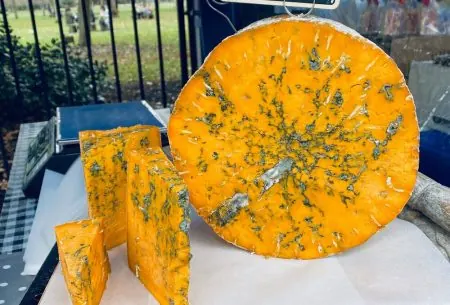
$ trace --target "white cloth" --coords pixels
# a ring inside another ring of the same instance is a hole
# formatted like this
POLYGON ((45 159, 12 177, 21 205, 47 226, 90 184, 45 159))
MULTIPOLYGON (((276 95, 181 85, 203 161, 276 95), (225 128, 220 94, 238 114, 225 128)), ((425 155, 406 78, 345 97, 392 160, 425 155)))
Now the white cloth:
MULTIPOLYGON (((191 304, 200 305, 296 305, 300 304, 385 305, 401 305, 450 304, 450 265, 429 240, 418 228, 407 222, 397 219, 363 245, 340 255, 323 259, 306 261, 267 258, 249 253, 224 242, 198 217, 194 217, 190 232, 192 253, 189 298, 191 304)), ((124 245, 109 251, 112 272, 101 303, 106 305, 143 304, 158 305, 156 301, 137 280, 132 272, 128 269, 126 257, 126 246, 124 245)), ((69 305, 70 301, 59 267, 51 279, 39 304, 50 305, 69 305)))
POLYGON ((57 189, 61 182, 64 176, 63 175, 49 170, 45 170, 42 186, 34 219, 28 240, 27 246, 24 253, 23 258, 25 265, 22 275, 36 275, 49 252, 48 245, 45 244, 40 233, 41 229, 48 224, 46 216, 52 208, 52 202, 57 189))

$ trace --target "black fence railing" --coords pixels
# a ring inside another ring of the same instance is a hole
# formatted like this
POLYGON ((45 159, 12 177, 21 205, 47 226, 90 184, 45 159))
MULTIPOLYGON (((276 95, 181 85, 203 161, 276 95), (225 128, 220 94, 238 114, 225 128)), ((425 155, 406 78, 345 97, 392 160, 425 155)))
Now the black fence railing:
MULTIPOLYGON (((189 19, 187 25, 189 31, 193 31, 193 17, 191 0, 175 0, 177 20, 172 21, 178 23, 178 39, 180 75, 179 83, 183 86, 187 81, 189 76, 197 67, 195 55, 195 42, 191 35, 187 35, 185 18, 189 19), (191 55, 188 55, 188 43, 191 55), (187 71, 190 65, 192 71, 187 71)), ((46 117, 50 118, 55 109, 55 103, 52 103, 48 88, 48 74, 43 56, 44 49, 40 42, 38 24, 35 14, 35 6, 32 0, 27 0, 33 38, 34 53, 37 69, 35 83, 38 87, 40 104, 45 111, 46 117)), ((23 82, 21 74, 21 63, 17 61, 16 43, 12 37, 12 32, 5 0, 0 0, 0 6, 6 44, 8 62, 14 84, 14 105, 19 111, 26 101, 24 95, 23 82)), ((96 71, 91 34, 90 14, 92 8, 88 7, 90 0, 80 0, 81 9, 78 24, 82 27, 77 30, 85 32, 85 50, 87 55, 91 103, 100 103, 104 101, 100 98, 101 94, 96 76, 96 71)), ((69 53, 68 38, 63 25, 66 21, 62 12, 61 0, 54 0, 56 21, 59 34, 59 41, 62 57, 64 75, 66 98, 66 104, 71 105, 75 104, 76 99, 75 90, 76 84, 71 72, 71 65, 69 53)), ((113 13, 113 5, 112 0, 105 0, 108 13, 106 20, 108 26, 112 58, 112 65, 114 76, 115 94, 118 102, 124 101, 124 97, 120 73, 120 65, 118 57, 118 49, 116 43, 115 20, 113 13)), ((158 67, 159 71, 161 103, 165 108, 168 104, 168 100, 164 60, 164 48, 163 44, 160 8, 160 0, 154 0, 154 20, 156 27, 156 38, 159 63, 158 67)), ((133 26, 133 41, 135 53, 140 98, 144 100, 146 96, 144 81, 143 65, 141 55, 141 47, 138 23, 136 0, 130 0, 133 26)), ((0 152, 2 156, 4 169, 8 172, 8 159, 3 139, 2 130, 4 124, 0 121, 0 152)), ((22 123, 25 118, 23 118, 16 123, 22 123)))
MULTIPOLYGON (((21 90, 18 73, 17 64, 15 59, 15 55, 11 37, 10 28, 7 16, 6 8, 4 0, 0 0, 0 6, 2 14, 4 26, 9 58, 14 80, 16 93, 16 100, 20 103, 23 103, 23 96, 21 90)), ((18 107, 22 106, 18 103, 18 107)))
MULTIPOLYGON (((71 77, 69 71, 69 63, 67 53, 67 49, 65 36, 63 27, 63 23, 62 19, 61 12, 60 0, 55 0, 56 12, 58 23, 58 27, 60 36, 61 46, 63 53, 64 66, 66 79, 68 96, 70 104, 72 105, 74 101, 72 87, 72 82, 71 77)), ((118 78, 118 74, 117 73, 116 78, 117 79, 118 78)))
MULTIPOLYGON (((185 17, 193 15, 186 11, 184 0, 176 0, 177 14, 178 27, 179 41, 180 67, 181 74, 180 79, 182 85, 188 80, 188 55, 186 42, 185 17)), ((88 8, 86 6, 86 0, 80 0, 82 11, 80 24, 84 26, 87 53, 89 65, 92 92, 94 103, 99 103, 99 97, 95 73, 93 54, 92 50, 91 29, 89 18, 88 8)), ((56 14, 61 46, 63 53, 64 65, 67 87, 67 97, 72 104, 73 102, 73 92, 69 61, 67 54, 67 44, 63 24, 63 17, 61 13, 61 5, 60 0, 55 0, 56 14)), ((157 47, 159 59, 159 66, 161 97, 162 104, 167 107, 167 98, 164 68, 164 60, 160 14, 159 0, 155 0, 154 4, 157 39, 157 47)), ((14 55, 14 47, 11 41, 10 32, 10 25, 8 21, 8 17, 5 0, 0 0, 3 23, 6 33, 10 62, 13 72, 15 83, 17 99, 20 102, 23 98, 20 86, 20 73, 14 55)), ((122 94, 116 43, 115 39, 113 11, 111 0, 105 0, 108 11, 108 18, 112 56, 112 62, 114 71, 116 91, 117 97, 119 102, 123 101, 122 94)), ((39 75, 38 81, 45 94, 47 84, 44 64, 42 58, 33 0, 28 0, 28 6, 33 34, 39 75)), ((139 32, 136 5, 136 0, 131 0, 132 14, 138 78, 140 94, 141 99, 145 99, 145 92, 143 70, 141 58, 141 48, 139 38, 139 32)), ((42 98, 47 102, 49 97, 43 94, 42 98)), ((192 61, 191 65, 194 70, 197 65, 192 61)), ((192 22, 188 22, 190 31, 192 29, 192 22)), ((195 46, 191 40, 190 47, 195 46)), ((191 6, 188 0, 188 9, 191 6)))
POLYGON ((122 102, 122 93, 120 80, 118 63, 117 58, 117 53, 115 41, 114 28, 112 11, 111 0, 107 0, 108 16, 110 35, 112 53, 114 70, 115 80, 116 91, 117 97, 119 102, 122 102))

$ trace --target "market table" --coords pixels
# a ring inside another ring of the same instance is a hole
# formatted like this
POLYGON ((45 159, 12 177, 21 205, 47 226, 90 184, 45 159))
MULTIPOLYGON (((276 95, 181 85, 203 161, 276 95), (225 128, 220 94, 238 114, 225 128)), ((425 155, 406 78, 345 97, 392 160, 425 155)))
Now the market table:
MULTIPOLYGON (((34 279, 34 276, 25 275, 21 275, 24 268, 23 253, 26 247, 34 218, 38 200, 34 198, 26 198, 22 191, 22 186, 27 158, 28 146, 47 122, 31 123, 21 124, 8 184, 8 188, 5 195, 3 207, 0 216, 0 304, 16 305, 20 303, 28 288, 34 279)), ((167 122, 171 111, 167 108, 156 111, 163 121, 167 122)))
POLYGON ((0 215, 0 255, 11 254, 17 252, 22 252, 26 246, 29 232, 30 232, 36 206, 37 199, 31 198, 26 198, 22 191, 22 185, 25 169, 27 157, 27 150, 30 143, 47 122, 40 122, 36 123, 21 124, 8 184, 8 188, 5 194, 4 202, 2 211, 0 215))
POLYGON ((8 188, 5 194, 4 202, 0 217, 0 304, 19 304, 24 295, 35 276, 21 276, 24 267, 23 256, 23 251, 26 247, 33 220, 37 202, 37 199, 25 197, 22 191, 22 185, 27 157, 27 150, 29 144, 47 122, 39 122, 35 123, 21 124, 8 184, 8 188))
MULTIPOLYGON (((34 278, 33 276, 21 276, 20 274, 24 265, 22 259, 23 253, 22 251, 26 248, 28 236, 30 231, 37 203, 36 199, 25 198, 21 190, 28 144, 39 131, 46 122, 41 122, 21 125, 13 166, 11 172, 10 184, 6 194, 4 208, 0 217, 0 304, 19 304, 34 278)), ((169 111, 165 110, 159 111, 164 120, 168 121, 169 111)), ((418 217, 407 219, 410 220, 419 219, 420 215, 418 217)), ((418 226, 426 233, 423 227, 418 226)))

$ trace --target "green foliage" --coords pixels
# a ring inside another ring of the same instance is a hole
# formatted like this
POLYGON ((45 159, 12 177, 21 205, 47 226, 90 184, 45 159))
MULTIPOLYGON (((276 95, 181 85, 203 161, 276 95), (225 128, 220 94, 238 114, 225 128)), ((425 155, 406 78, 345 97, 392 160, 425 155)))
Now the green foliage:
MULTIPOLYGON (((130 1, 125 4, 119 4, 119 14, 114 20, 114 31, 118 57, 120 79, 123 86, 122 94, 125 99, 133 99, 140 95, 135 93, 137 89, 138 79, 132 12, 130 1)), ((161 24, 164 53, 164 64, 166 80, 179 82, 180 74, 180 62, 178 28, 176 6, 174 2, 160 2, 160 9, 161 24)), ((154 88, 159 82, 159 58, 157 50, 156 19, 142 19, 138 21, 142 66, 145 81, 153 83, 154 88)), ((109 64, 112 60, 110 35, 109 31, 91 31, 91 37, 93 56, 99 60, 108 60, 109 64)), ((34 42, 33 32, 31 30, 30 16, 28 10, 19 12, 16 20, 10 10, 10 25, 16 35, 20 37, 20 42, 34 42)), ((36 11, 36 20, 40 42, 45 43, 50 42, 52 38, 59 37, 59 31, 54 17, 43 16, 41 11, 36 11)), ((71 34, 67 25, 63 22, 64 32, 68 35, 72 35, 76 46, 78 43, 79 33, 71 34)), ((108 72, 108 78, 114 81, 114 69, 110 68, 108 72)), ((100 6, 94 5, 93 10, 97 17, 100 12, 100 6)), ((77 6, 71 8, 73 13, 78 13, 77 6)), ((110 96, 115 93, 104 93, 110 96)), ((154 1, 150 1, 152 9, 154 1)), ((64 7, 61 12, 64 14, 64 7)))
MULTIPOLYGON (((70 104, 64 67, 63 54, 59 40, 53 39, 49 43, 41 44, 41 52, 44 66, 46 83, 45 89, 39 74, 35 45, 31 43, 22 43, 18 37, 11 34, 14 53, 18 69, 20 85, 23 96, 23 101, 17 99, 14 79, 7 42, 5 28, 0 25, 0 121, 3 126, 22 122, 28 120, 38 121, 47 119, 46 104, 44 97, 48 96, 51 111, 53 115, 56 107, 70 104)), ((72 46, 67 48, 74 101, 74 105, 80 105, 87 104, 93 101, 91 81, 87 56, 78 49, 72 46)), ((107 63, 95 61, 94 68, 97 82, 98 92, 102 92, 110 86, 107 77, 107 63)))

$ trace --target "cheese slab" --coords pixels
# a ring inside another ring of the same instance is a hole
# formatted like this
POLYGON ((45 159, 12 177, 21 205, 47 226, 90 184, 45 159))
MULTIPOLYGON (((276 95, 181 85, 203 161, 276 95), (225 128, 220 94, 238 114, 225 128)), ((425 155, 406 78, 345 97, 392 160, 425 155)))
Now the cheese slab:
POLYGON ((127 250, 129 267, 133 272, 161 305, 188 305, 188 299, 190 248, 188 230, 190 221, 189 212, 189 202, 187 189, 182 179, 177 173, 175 167, 170 163, 161 148, 151 148, 131 151, 128 155, 127 216, 127 250))
POLYGON ((133 149, 153 146, 160 147, 161 143, 160 133, 158 127, 138 125, 137 126, 126 128, 121 127, 113 130, 103 131, 86 131, 80 133, 81 158, 83 165, 86 189, 88 197, 88 204, 89 216, 92 218, 103 217, 105 225, 105 242, 108 249, 112 248, 125 242, 126 240, 126 219, 125 204, 126 182, 126 151, 133 149))
POLYGON ((226 39, 213 50, 197 73, 191 78, 178 97, 167 129, 174 163, 189 188, 191 203, 217 234, 227 241, 252 252, 266 256, 308 259, 329 256, 361 244, 396 217, 411 195, 418 169, 418 129, 414 103, 403 76, 393 61, 380 48, 343 25, 317 18, 288 17, 262 21, 226 39))
POLYGON ((59 256, 67 289, 70 295, 73 305, 96 305, 100 303, 110 271, 110 267, 106 250, 104 243, 104 237, 102 225, 102 220, 84 220, 60 225, 55 228, 59 256))

